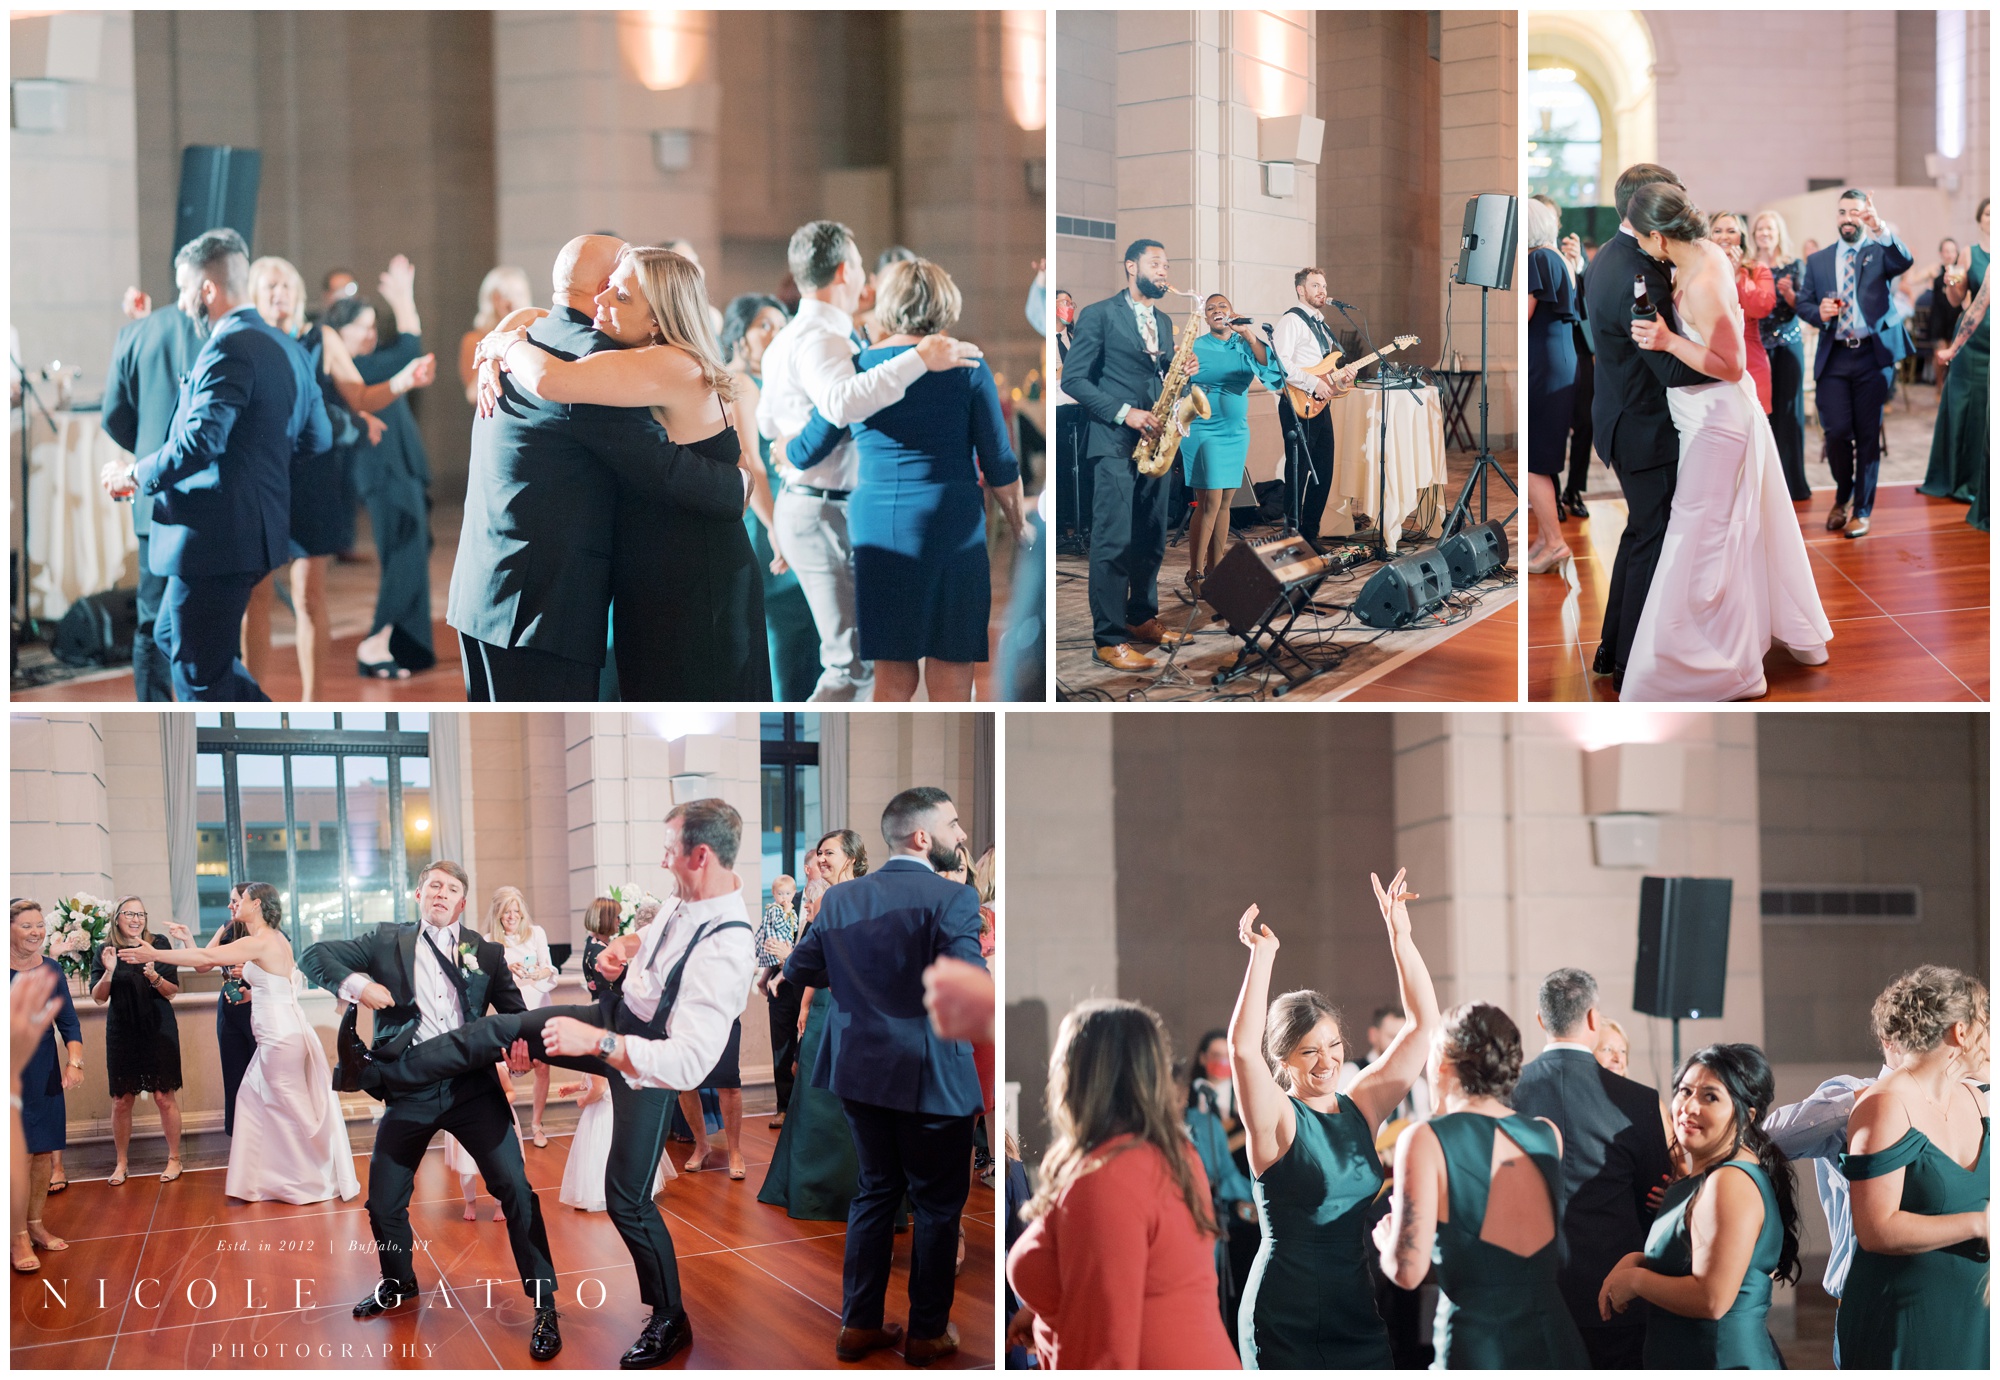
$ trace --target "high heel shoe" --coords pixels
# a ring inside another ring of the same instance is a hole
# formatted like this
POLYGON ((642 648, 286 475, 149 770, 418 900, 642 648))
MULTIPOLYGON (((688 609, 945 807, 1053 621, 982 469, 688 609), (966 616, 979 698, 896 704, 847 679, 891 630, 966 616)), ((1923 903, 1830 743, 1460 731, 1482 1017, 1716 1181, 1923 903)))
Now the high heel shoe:
POLYGON ((42 1264, 34 1252, 32 1239, 26 1231, 16 1234, 12 1256, 12 1266, 17 1273, 32 1273, 40 1270, 42 1264))
POLYGON ((1538 574, 1547 573, 1555 569, 1564 561, 1571 559, 1573 552, 1565 545, 1545 553, 1541 558, 1528 562, 1528 570, 1530 574, 1538 574))
POLYGON ((1569 490, 1562 495, 1559 501, 1560 506, 1572 517, 1579 519, 1588 519, 1589 515, 1582 492, 1578 490, 1569 490))

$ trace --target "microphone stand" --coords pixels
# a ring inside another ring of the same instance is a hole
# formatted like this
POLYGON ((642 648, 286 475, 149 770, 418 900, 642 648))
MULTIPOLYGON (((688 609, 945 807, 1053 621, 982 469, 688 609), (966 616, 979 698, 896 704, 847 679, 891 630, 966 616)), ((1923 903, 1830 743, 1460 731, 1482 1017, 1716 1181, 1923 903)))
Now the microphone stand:
MULTIPOLYGON (((1280 397, 1285 409, 1290 412, 1292 420, 1289 430, 1290 440, 1301 458, 1296 469, 1288 464, 1286 477, 1287 509, 1284 536, 1306 536, 1314 548, 1318 550, 1318 534, 1304 534, 1299 524, 1302 518, 1303 485, 1294 481, 1299 475, 1310 475, 1313 481, 1317 482, 1317 470, 1305 436, 1304 420, 1281 390, 1280 397)), ((1277 356, 1272 325, 1266 322, 1261 327, 1273 356, 1277 356)))
POLYGON ((40 397, 26 368, 10 353, 10 362, 22 383, 21 424, 20 486, 18 492, 22 526, 22 540, 16 590, 17 611, 15 621, 16 629, 31 637, 39 635, 38 623, 29 613, 31 507, 29 499, 31 436, 30 402, 60 439, 60 429, 49 409, 40 397))

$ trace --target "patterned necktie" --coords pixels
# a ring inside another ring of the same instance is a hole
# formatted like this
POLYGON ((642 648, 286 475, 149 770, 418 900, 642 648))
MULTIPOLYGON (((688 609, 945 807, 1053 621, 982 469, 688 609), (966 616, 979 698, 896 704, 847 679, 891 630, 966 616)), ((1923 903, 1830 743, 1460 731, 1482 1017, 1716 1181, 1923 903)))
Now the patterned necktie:
POLYGON ((1861 334, 1859 313, 1856 301, 1856 266, 1859 250, 1843 249, 1840 253, 1839 287, 1840 295, 1845 303, 1839 319, 1838 338, 1845 339, 1857 338, 1861 334))
POLYGON ((1156 319, 1150 304, 1134 301, 1133 308, 1145 349, 1149 353, 1157 354, 1160 350, 1156 319))

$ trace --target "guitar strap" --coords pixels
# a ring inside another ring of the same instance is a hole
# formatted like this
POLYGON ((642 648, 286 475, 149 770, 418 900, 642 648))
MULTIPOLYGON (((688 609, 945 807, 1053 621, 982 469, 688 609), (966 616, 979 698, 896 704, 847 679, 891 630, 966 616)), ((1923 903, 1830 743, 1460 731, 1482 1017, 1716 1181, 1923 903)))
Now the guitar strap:
POLYGON ((1296 316, 1304 322, 1321 348, 1322 358, 1331 353, 1335 347, 1333 339, 1323 320, 1306 311, 1302 306, 1295 306, 1287 310, 1287 314, 1296 316))

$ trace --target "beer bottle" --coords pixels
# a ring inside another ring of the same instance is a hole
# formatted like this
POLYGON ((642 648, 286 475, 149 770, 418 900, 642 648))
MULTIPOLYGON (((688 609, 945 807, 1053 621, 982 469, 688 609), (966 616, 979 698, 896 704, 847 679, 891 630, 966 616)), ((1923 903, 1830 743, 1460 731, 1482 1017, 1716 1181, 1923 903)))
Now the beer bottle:
POLYGON ((1633 291, 1633 318, 1637 320, 1653 320, 1656 315, 1656 310, 1650 299, 1644 273, 1634 274, 1633 291))

